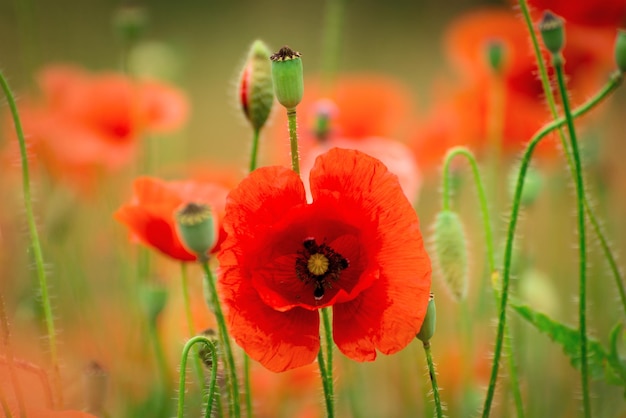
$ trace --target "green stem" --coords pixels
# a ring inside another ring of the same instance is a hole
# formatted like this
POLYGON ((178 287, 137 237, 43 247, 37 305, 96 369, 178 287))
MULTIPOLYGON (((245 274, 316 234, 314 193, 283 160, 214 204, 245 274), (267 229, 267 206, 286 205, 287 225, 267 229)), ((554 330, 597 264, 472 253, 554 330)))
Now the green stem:
POLYGON ((224 351, 226 359, 226 368, 229 375, 230 409, 232 418, 240 418, 240 400, 238 380, 236 370, 230 339, 217 292, 214 276, 209 267, 208 262, 205 261, 201 263, 205 273, 213 309, 215 314, 219 330, 221 340, 224 345, 224 351))
POLYGON ((287 110, 289 133, 290 141, 291 163, 293 171, 299 175, 300 173, 299 155, 298 146, 297 126, 296 111, 296 107, 287 110))
POLYGON ((433 362, 431 350, 431 346, 429 341, 425 341, 423 344, 424 349, 428 366, 429 374, 431 382, 436 411, 436 418, 443 418, 443 413, 439 390, 437 382, 436 375, 435 367, 433 362))
POLYGON ((195 336, 187 341, 184 347, 181 360, 180 367, 179 393, 178 406, 178 412, 177 417, 182 418, 184 411, 185 392, 186 370, 188 355, 193 345, 197 343, 203 343, 207 346, 211 353, 212 364, 208 395, 208 399, 205 417, 209 417, 212 410, 214 395, 216 386, 218 361, 216 349, 211 340, 204 336, 195 336))
MULTIPOLYGON (((196 331, 194 327, 188 285, 187 263, 181 261, 181 278, 184 306, 188 330, 190 338, 196 335, 196 331)), ((196 375, 202 388, 204 385, 204 375, 200 358, 197 354, 197 349, 194 352, 194 367, 196 375)))
POLYGON ((579 319, 580 341, 581 363, 581 372, 583 399, 583 409, 586 418, 592 418, 589 387, 586 322, 586 246, 585 214, 583 201, 584 191, 584 185, 581 160, 578 147, 576 132, 573 119, 571 112, 564 74, 564 64, 563 57, 559 55, 553 55, 553 64, 557 75, 558 85, 562 101, 562 105, 566 120, 571 144, 572 155, 574 160, 576 176, 575 181, 576 185, 578 225, 579 233, 579 319))
MULTIPOLYGON (((480 174, 477 162, 470 150, 464 147, 452 147, 447 153, 444 160, 443 177, 443 204, 444 210, 449 210, 450 204, 450 179, 449 170, 450 164, 453 158, 458 155, 464 156, 470 164, 472 170, 480 204, 485 232, 485 238, 488 257, 489 272, 492 276, 496 273, 494 243, 491 222, 485 190, 480 174)), ((518 418, 524 418, 523 403, 513 349, 510 343, 505 346, 509 376, 518 418)), ((496 304, 499 302, 499 296, 495 285, 492 280, 493 291, 496 304)), ((507 340, 511 339, 510 332, 507 325, 504 332, 507 340)))
POLYGON ((321 355, 322 349, 320 346, 320 357, 322 357, 322 361, 320 364, 320 370, 324 364, 325 373, 322 373, 322 378, 324 382, 324 388, 325 402, 327 410, 327 417, 334 417, 334 393, 333 370, 333 348, 334 348, 332 336, 332 330, 329 311, 329 308, 323 308, 321 311, 324 329, 324 342, 326 349, 326 356, 325 361, 321 355))
POLYGON ((0 82, 10 108, 15 129, 19 143, 22 169, 23 191, 24 201, 31 242, 36 268, 48 337, 54 385, 56 392, 57 405, 62 408, 63 402, 63 396, 61 388, 61 382, 56 337, 56 333, 50 298, 48 292, 48 285, 44 265, 42 251, 33 211, 30 184, 29 168, 24 135, 15 100, 12 92, 3 73, 0 70, 0 82))
MULTIPOLYGON (((552 90, 545 63, 541 54, 538 40, 534 31, 532 22, 526 0, 519 0, 519 6, 530 34, 533 47, 544 92, 551 114, 554 119, 558 119, 558 114, 554 94, 552 90)), ((608 262, 619 292, 624 312, 626 313, 626 292, 623 280, 615 258, 613 254, 603 231, 586 194, 583 194, 584 209, 593 227, 595 233, 599 239, 603 251, 608 262)), ((572 179, 576 179, 576 174, 575 165, 569 145, 563 129, 559 127, 559 135, 565 154, 572 179)))
POLYGON ((340 54, 342 28, 345 15, 345 0, 327 0, 325 10, 323 37, 322 55, 322 80, 326 89, 330 89, 332 85, 334 77, 337 71, 340 54))
POLYGON ((150 339, 152 343, 155 354, 158 369, 161 376, 160 380, 163 387, 169 389, 170 381, 170 374, 162 343, 159 338, 156 321, 148 324, 148 330, 150 339))
POLYGON ((250 360, 248 355, 245 353, 243 354, 244 366, 244 386, 246 394, 246 409, 247 417, 249 418, 253 417, 252 399, 251 392, 250 366, 250 360))
POLYGON ((251 153, 249 170, 250 172, 254 171, 257 167, 258 146, 259 142, 260 133, 260 129, 254 129, 253 131, 252 144, 252 148, 251 153))
POLYGON ((334 411, 333 402, 331 394, 332 390, 329 386, 329 383, 327 371, 328 371, 324 357, 323 350, 320 345, 320 349, 318 353, 318 366, 320 371, 322 382, 324 394, 325 403, 327 414, 327 418, 334 418, 334 411))
POLYGON ((491 272, 495 272, 495 256, 493 239, 493 235, 487 200, 484 186, 480 174, 476 160, 470 150, 465 147, 460 146, 449 149, 444 159, 443 176, 443 188, 442 205, 444 210, 450 210, 450 171, 449 169, 452 159, 458 155, 464 156, 470 164, 473 174, 480 204, 485 232, 485 237, 488 259, 489 268, 491 272))
MULTIPOLYGON (((504 332, 506 324, 506 315, 513 244, 518 217, 525 176, 534 150, 538 143, 548 134, 566 123, 564 118, 559 118, 540 129, 533 137, 529 143, 523 155, 520 166, 512 206, 510 220, 507 233, 502 273, 502 285, 497 332, 491 375, 482 415, 485 418, 489 416, 495 391, 500 359, 503 343, 504 332)), ((598 93, 572 112, 573 117, 581 116, 601 102, 620 85, 623 77, 621 73, 615 72, 607 83, 598 93)))

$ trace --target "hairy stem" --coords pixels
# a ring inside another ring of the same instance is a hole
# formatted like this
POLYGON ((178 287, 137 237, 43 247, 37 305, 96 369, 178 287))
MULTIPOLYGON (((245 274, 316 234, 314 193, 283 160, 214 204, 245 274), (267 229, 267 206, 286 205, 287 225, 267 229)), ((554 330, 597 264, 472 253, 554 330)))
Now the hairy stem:
POLYGON ((212 363, 210 380, 208 394, 208 398, 205 417, 209 417, 211 414, 217 378, 218 359, 215 347, 211 340, 204 336, 195 336, 188 340, 183 349, 180 367, 179 394, 177 418, 183 418, 184 414, 185 391, 186 373, 186 369, 189 352, 196 343, 203 343, 210 350, 212 363))

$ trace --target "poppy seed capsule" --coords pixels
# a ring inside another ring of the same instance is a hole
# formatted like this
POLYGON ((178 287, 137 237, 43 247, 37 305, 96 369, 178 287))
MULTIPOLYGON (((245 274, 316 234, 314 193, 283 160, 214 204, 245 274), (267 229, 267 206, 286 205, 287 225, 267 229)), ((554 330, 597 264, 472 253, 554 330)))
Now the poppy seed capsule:
POLYGON ((140 288, 140 302, 146 316, 150 324, 154 324, 167 303, 168 294, 166 289, 160 286, 150 285, 145 285, 140 288))
POLYGON ((300 53, 292 50, 288 47, 284 46, 276 53, 271 56, 272 80, 273 78, 274 89, 277 100, 287 109, 294 109, 302 100, 304 88, 303 73, 303 67, 300 53))
POLYGON ((449 210, 443 210, 436 217, 434 228, 434 261, 442 277, 456 299, 461 300, 466 296, 468 284, 468 268, 466 240, 462 223, 457 213, 449 210))
POLYGON ((615 46, 614 53, 617 67, 622 73, 626 73, 626 30, 618 30, 615 46))
POLYGON ((255 130, 260 130, 266 122, 270 113, 274 100, 270 56, 270 52, 265 43, 257 39, 252 45, 249 51, 247 59, 240 78, 239 91, 239 97, 242 108, 247 119, 255 130))
POLYGON ((417 336, 419 340, 425 343, 429 341, 432 337, 436 329, 436 308, 434 299, 434 295, 431 291, 428 303, 426 314, 421 328, 417 336))
POLYGON ((552 11, 545 11, 543 15, 542 19, 539 23, 538 28, 541 34, 546 49, 553 55, 559 55, 564 47, 565 41, 564 20, 551 12, 552 11))
POLYGON ((203 204, 189 203, 176 213, 176 217, 178 233, 182 243, 188 250, 196 254, 199 261, 206 261, 208 257, 207 253, 215 244, 216 239, 215 234, 215 228, 210 207, 203 204))

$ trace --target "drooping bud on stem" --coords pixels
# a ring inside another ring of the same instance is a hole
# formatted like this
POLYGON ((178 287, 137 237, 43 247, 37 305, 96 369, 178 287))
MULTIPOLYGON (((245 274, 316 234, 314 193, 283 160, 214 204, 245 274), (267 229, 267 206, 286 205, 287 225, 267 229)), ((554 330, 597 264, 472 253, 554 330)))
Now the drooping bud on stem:
POLYGON ((449 210, 443 210, 436 217, 434 228, 434 261, 442 277, 455 298, 458 300, 465 298, 468 286, 468 268, 466 239, 462 223, 457 213, 449 210))
POLYGON ((560 56, 562 50, 565 44, 564 20, 551 12, 552 11, 545 11, 543 15, 542 19, 539 23, 538 28, 541 34, 546 49, 554 56, 560 56))
POLYGON ((266 122, 270 113, 273 103, 273 88, 270 55, 270 51, 264 42, 256 40, 252 45, 249 51, 247 59, 241 74, 239 86, 239 97, 242 108, 247 119, 255 130, 260 130, 266 122))
POLYGON ((178 233, 182 243, 187 249, 195 254, 200 262, 205 262, 208 258, 207 252, 214 246, 216 241, 215 230, 211 209, 208 205, 193 203, 189 203, 176 213, 176 218, 178 229, 178 233))
POLYGON ((419 340, 425 343, 429 341, 432 337, 436 329, 436 307, 434 299, 434 295, 431 291, 430 295, 427 309, 423 324, 417 336, 419 340))
POLYGON ((288 46, 284 46, 276 53, 270 56, 271 61, 272 73, 275 94, 279 103, 289 110, 294 108, 299 104, 302 99, 304 90, 303 71, 303 67, 300 53, 292 50, 288 46))
POLYGON ((620 29, 617 34, 615 45, 614 54, 616 62, 617 67, 622 73, 626 73, 626 30, 620 29))

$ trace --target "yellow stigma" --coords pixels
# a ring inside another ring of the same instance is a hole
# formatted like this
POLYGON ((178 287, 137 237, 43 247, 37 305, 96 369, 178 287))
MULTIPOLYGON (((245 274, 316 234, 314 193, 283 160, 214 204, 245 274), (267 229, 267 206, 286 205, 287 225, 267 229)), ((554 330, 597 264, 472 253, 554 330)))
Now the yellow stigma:
POLYGON ((327 257, 322 254, 318 253, 310 256, 307 263, 307 267, 310 273, 314 275, 318 276, 322 275, 328 271, 329 261, 327 257))

